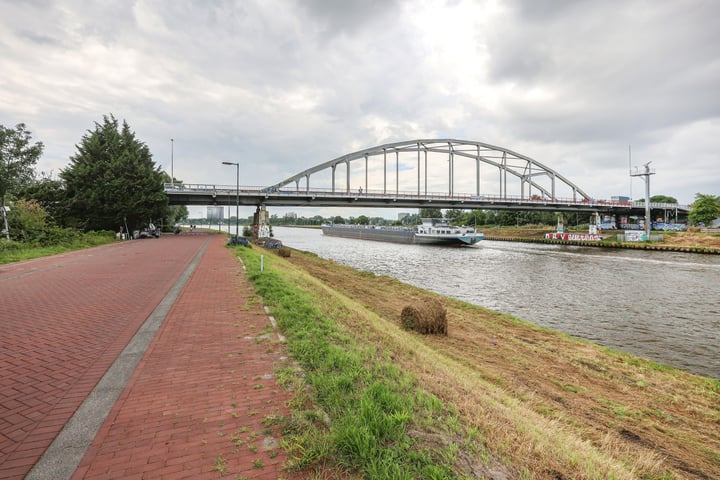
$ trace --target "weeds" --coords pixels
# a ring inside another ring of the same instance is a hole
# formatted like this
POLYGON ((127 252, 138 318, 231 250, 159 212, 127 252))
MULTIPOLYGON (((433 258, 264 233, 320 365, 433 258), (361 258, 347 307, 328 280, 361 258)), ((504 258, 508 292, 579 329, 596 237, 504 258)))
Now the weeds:
POLYGON ((214 466, 212 467, 211 471, 215 471, 220 472, 221 476, 227 473, 228 472, 227 461, 222 455, 219 455, 215 460, 214 466))

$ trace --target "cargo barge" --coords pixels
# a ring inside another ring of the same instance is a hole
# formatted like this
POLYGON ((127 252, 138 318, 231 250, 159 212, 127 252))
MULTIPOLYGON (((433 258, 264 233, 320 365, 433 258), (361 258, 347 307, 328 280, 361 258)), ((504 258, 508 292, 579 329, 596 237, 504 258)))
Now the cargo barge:
POLYGON ((326 224, 322 226, 323 234, 328 236, 409 244, 454 245, 458 246, 473 245, 483 239, 483 234, 477 232, 473 227, 462 227, 452 226, 443 221, 435 219, 423 219, 423 224, 412 227, 332 224, 326 224))

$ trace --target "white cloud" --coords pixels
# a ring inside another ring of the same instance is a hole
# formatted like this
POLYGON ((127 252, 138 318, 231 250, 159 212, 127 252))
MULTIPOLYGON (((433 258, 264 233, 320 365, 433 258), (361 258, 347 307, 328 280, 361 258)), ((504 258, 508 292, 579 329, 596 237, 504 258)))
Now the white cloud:
MULTIPOLYGON (((689 203, 697 192, 719 194, 720 173, 718 169, 720 98, 720 31, 713 23, 720 13, 720 4, 692 0, 655 3, 640 2, 444 1, 403 2, 267 1, 148 1, 99 3, 66 0, 53 2, 1 2, 0 12, 0 123, 9 126, 23 121, 47 147, 39 168, 56 171, 65 166, 84 133, 109 113, 126 120, 153 153, 156 161, 169 171, 171 137, 175 139, 174 174, 189 183, 222 183, 228 178, 221 161, 241 160, 243 184, 267 185, 344 154, 385 142, 437 137, 475 140, 510 148, 554 168, 599 199, 628 192, 627 147, 630 143, 638 160, 654 160, 653 190, 689 203)), ((433 166, 443 177, 445 165, 433 166)))

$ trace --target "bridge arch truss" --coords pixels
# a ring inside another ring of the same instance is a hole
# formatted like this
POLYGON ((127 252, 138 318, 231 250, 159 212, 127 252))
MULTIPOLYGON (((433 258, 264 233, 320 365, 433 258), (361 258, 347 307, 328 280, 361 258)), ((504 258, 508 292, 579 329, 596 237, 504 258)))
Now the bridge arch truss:
POLYGON ((353 190, 386 194, 398 194, 402 191, 416 193, 420 197, 442 190, 445 195, 469 194, 478 196, 491 195, 501 198, 533 199, 555 201, 561 196, 577 201, 590 200, 589 195, 558 172, 529 157, 505 148, 480 142, 454 139, 418 139, 381 145, 350 153, 307 169, 268 188, 272 192, 282 191, 307 192, 316 187, 315 180, 319 177, 333 193, 349 193, 353 190))

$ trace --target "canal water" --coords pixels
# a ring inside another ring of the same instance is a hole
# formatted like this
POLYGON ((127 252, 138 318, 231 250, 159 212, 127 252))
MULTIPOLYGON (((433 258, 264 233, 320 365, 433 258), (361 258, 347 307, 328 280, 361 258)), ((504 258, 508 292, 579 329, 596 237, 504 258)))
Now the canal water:
POLYGON ((319 229, 273 227, 275 236, 288 246, 311 252, 357 269, 390 276, 419 287, 501 312, 590 341, 700 374, 720 378, 720 255, 711 255, 490 241, 486 240, 471 248, 405 245, 324 236, 319 229))

